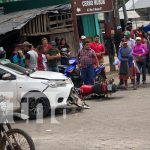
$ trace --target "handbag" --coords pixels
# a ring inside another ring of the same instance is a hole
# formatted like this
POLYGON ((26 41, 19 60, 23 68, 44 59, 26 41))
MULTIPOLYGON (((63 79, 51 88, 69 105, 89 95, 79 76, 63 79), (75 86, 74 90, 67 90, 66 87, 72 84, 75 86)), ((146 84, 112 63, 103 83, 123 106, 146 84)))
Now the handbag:
POLYGON ((137 56, 136 59, 137 62, 144 62, 144 57, 142 56, 137 56))

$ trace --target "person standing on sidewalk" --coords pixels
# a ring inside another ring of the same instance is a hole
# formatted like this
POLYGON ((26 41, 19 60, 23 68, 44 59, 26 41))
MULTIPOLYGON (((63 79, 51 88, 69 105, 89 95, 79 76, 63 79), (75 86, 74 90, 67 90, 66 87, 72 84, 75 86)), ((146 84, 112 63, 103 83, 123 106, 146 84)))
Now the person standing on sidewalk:
POLYGON ((37 52, 33 49, 33 45, 27 41, 23 43, 25 56, 25 67, 31 69, 32 70, 36 70, 37 68, 37 62, 38 56, 37 52))
POLYGON ((105 51, 104 45, 99 42, 99 37, 100 36, 96 35, 94 37, 94 42, 90 43, 90 48, 94 50, 98 59, 98 60, 100 64, 104 63, 104 56, 103 58, 105 51))
POLYGON ((59 48, 61 56, 61 65, 68 65, 69 58, 71 54, 70 46, 67 44, 66 39, 62 38, 60 41, 60 45, 59 48))
MULTIPOLYGON (((141 37, 136 37, 136 43, 133 47, 133 55, 135 58, 139 71, 142 69, 142 74, 143 80, 142 78, 143 84, 146 84, 146 57, 147 51, 148 53, 147 47, 144 43, 143 45, 142 42, 141 37)), ((137 75, 136 82, 137 80, 137 85, 139 85, 140 81, 140 72, 137 72, 137 73, 136 77, 137 75)))
POLYGON ((59 72, 58 67, 58 61, 61 57, 59 50, 56 48, 56 42, 54 41, 51 42, 52 48, 50 49, 49 50, 46 55, 47 61, 48 71, 59 72))
POLYGON ((122 46, 119 50, 118 57, 120 61, 119 77, 121 81, 122 80, 124 84, 125 82, 125 87, 127 90, 128 85, 127 81, 129 77, 129 67, 128 60, 129 62, 132 57, 132 50, 128 45, 127 39, 123 38, 122 41, 122 46))
POLYGON ((42 53, 43 51, 43 46, 42 45, 38 45, 40 46, 37 46, 38 60, 37 63, 38 63, 37 67, 38 66, 37 70, 42 71, 46 70, 44 69, 43 58, 42 54, 43 55, 42 53))
POLYGON ((52 48, 52 47, 49 43, 47 38, 43 37, 45 38, 42 38, 41 42, 43 47, 43 52, 45 55, 48 51, 48 50, 52 48))
POLYGON ((81 76, 84 84, 88 84, 93 85, 95 80, 95 74, 93 62, 93 59, 96 59, 97 64, 99 67, 99 62, 97 58, 96 53, 90 48, 90 44, 89 41, 85 41, 83 44, 83 49, 79 50, 78 56, 79 64, 79 65, 81 69, 81 76))
POLYGON ((116 51, 117 57, 118 55, 118 53, 121 41, 123 37, 122 28, 121 26, 117 26, 117 30, 115 34, 114 35, 114 40, 116 51))
MULTIPOLYGON (((130 74, 131 84, 135 85, 135 80, 136 72, 135 67, 133 61, 133 57, 131 58, 130 59, 128 62, 130 70, 130 74)), ((127 30, 124 34, 124 36, 127 40, 128 44, 128 46, 132 49, 135 44, 135 40, 133 38, 132 40, 131 33, 128 31, 127 30)))
POLYGON ((86 36, 82 35, 80 40, 81 40, 79 44, 81 50, 83 47, 83 42, 87 41, 86 40, 86 36))

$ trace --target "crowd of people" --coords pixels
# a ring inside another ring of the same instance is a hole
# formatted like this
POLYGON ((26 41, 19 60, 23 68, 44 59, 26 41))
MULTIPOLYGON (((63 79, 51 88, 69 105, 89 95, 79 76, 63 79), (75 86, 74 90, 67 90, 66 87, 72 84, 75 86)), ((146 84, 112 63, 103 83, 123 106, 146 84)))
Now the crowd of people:
MULTIPOLYGON (((142 80, 143 84, 146 84, 146 65, 150 48, 150 31, 146 34, 143 33, 142 28, 139 28, 133 31, 132 28, 132 23, 129 22, 126 27, 126 31, 122 31, 121 25, 117 27, 117 31, 114 36, 114 41, 116 53, 119 61, 119 77, 120 81, 119 86, 125 84, 126 90, 128 86, 128 81, 129 76, 133 85, 140 85, 140 75, 142 72, 142 80)), ((10 58, 11 62, 26 68, 33 69, 31 70, 50 71, 59 72, 58 64, 64 65, 68 65, 69 57, 71 57, 71 51, 69 46, 64 38, 56 37, 54 41, 49 42, 47 38, 41 38, 41 44, 34 48, 33 45, 27 41, 21 44, 16 44, 13 52, 10 58)), ((94 35, 93 40, 89 40, 86 36, 82 35, 79 45, 80 47, 77 57, 78 62, 78 66, 81 72, 81 77, 84 84, 94 84, 95 78, 95 73, 94 68, 105 62, 104 61, 105 47, 101 42, 100 44, 99 35, 94 35)))
POLYGON ((63 38, 56 37, 54 41, 49 42, 47 38, 46 39, 45 37, 41 39, 41 44, 36 47, 33 47, 33 45, 27 41, 21 44, 16 44, 13 52, 10 58, 10 61, 13 63, 21 66, 32 70, 46 71, 51 71, 58 72, 58 63, 60 63, 63 65, 68 65, 68 61, 70 54, 70 49, 68 44, 67 44, 65 39, 63 38))
MULTIPOLYGON (((64 65, 68 65, 69 58, 71 57, 71 52, 70 47, 67 43, 65 39, 63 38, 56 37, 54 41, 49 42, 47 38, 45 38, 45 37, 41 39, 41 44, 36 47, 33 47, 33 45, 27 41, 24 42, 20 44, 16 44, 11 56, 9 60, 13 63, 31 70, 48 71, 50 71, 59 72, 58 65, 59 64, 64 65)), ((85 36, 81 36, 81 41, 79 45, 80 47, 77 58, 78 60, 78 65, 80 69, 81 73, 81 77, 84 84, 94 84, 95 78, 95 73, 94 68, 104 62, 104 60, 103 56, 105 52, 105 49, 103 45, 99 41, 99 37, 100 36, 96 35, 93 38, 93 42, 90 42, 85 36)))
POLYGON ((119 26, 117 28, 117 32, 114 38, 116 49, 117 54, 119 61, 119 77, 120 81, 119 86, 125 84, 125 87, 127 90, 128 86, 128 81, 129 77, 131 79, 131 83, 136 87, 140 84, 140 74, 142 74, 142 83, 145 84, 146 84, 146 65, 149 61, 150 47, 150 32, 146 33, 143 32, 141 27, 135 30, 132 30, 132 23, 128 23, 124 32, 122 32, 122 28, 119 26))

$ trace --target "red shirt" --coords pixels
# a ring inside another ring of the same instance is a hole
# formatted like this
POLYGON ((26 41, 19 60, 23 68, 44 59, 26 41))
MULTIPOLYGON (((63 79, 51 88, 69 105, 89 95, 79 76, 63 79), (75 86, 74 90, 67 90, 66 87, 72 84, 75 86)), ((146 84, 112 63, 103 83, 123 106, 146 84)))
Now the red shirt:
POLYGON ((38 63, 38 70, 43 71, 44 71, 43 59, 42 54, 38 53, 38 61, 37 59, 38 63))
POLYGON ((48 50, 52 48, 53 47, 49 44, 46 46, 43 45, 44 54, 47 53, 48 50))
MULTIPOLYGON (((104 53, 105 52, 105 48, 104 48, 103 44, 99 43, 91 42, 93 43, 90 43, 91 50, 92 48, 95 52, 96 53, 100 53, 100 52, 104 53)), ((103 56, 97 56, 97 57, 99 61, 99 62, 103 62, 103 56)))

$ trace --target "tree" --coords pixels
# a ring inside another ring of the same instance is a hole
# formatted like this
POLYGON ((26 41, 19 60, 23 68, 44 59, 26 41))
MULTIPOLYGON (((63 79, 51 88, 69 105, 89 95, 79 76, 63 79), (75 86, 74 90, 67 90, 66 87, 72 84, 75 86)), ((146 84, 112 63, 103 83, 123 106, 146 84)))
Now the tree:
POLYGON ((126 8, 125 5, 127 1, 128 3, 128 0, 120 0, 118 3, 119 8, 122 7, 123 8, 123 12, 124 16, 125 24, 127 23, 128 19, 126 8))

